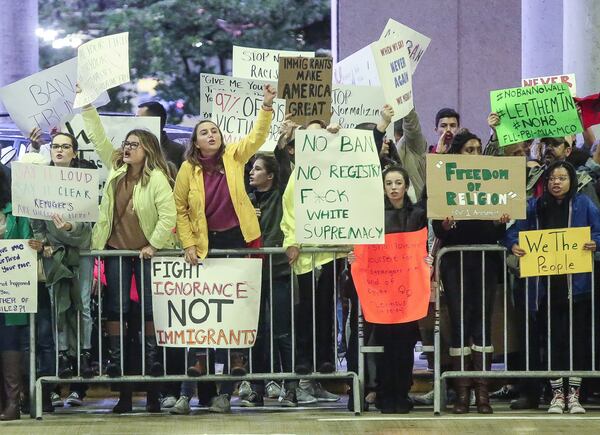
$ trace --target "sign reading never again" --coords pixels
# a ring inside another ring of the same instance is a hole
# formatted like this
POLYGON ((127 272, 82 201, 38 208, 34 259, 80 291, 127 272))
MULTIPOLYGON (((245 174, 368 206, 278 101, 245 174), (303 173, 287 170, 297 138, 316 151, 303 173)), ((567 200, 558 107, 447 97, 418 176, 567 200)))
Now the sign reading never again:
POLYGON ((525 172, 526 168, 524 157, 495 157, 454 154, 428 154, 426 158, 427 194, 427 218, 442 219, 452 216, 456 220, 498 220, 504 214, 508 214, 511 219, 524 219, 526 214, 525 172))

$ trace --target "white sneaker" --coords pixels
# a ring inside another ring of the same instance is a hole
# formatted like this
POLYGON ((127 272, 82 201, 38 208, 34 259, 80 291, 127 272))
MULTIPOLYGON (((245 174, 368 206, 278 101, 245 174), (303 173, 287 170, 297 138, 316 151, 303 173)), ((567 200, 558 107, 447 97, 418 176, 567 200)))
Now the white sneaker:
POLYGON ((185 396, 182 395, 177 401, 174 406, 169 409, 169 413, 179 415, 186 415, 190 413, 189 397, 185 396))
POLYGON ((570 392, 567 397, 567 408, 570 414, 584 414, 587 412, 580 403, 579 400, 579 389, 571 387, 570 392))
POLYGON ((80 406, 83 404, 83 400, 77 392, 71 392, 67 398, 65 403, 71 406, 80 406))
POLYGON ((563 414, 565 407, 564 393, 563 393, 562 389, 554 390, 554 394, 552 400, 548 409, 548 413, 555 414, 563 414))
POLYGON ((238 388, 238 392, 239 398, 243 400, 244 399, 248 397, 252 392, 251 384, 247 381, 242 381, 239 386, 238 388))
POLYGON ((169 395, 162 398, 160 404, 161 402, 161 409, 168 409, 172 408, 176 405, 177 401, 177 400, 174 396, 170 395, 169 395))
MULTIPOLYGON (((329 392, 322 387, 321 383, 313 380, 300 380, 298 389, 303 390, 313 397, 317 399, 318 402, 336 402, 340 400, 340 396, 334 394, 329 392)), ((300 398, 298 398, 300 404, 300 398)))
POLYGON ((318 402, 318 400, 304 389, 299 386, 298 386, 296 390, 296 395, 298 404, 302 405, 313 404, 318 402))
POLYGON ((52 405, 55 407, 63 407, 64 405, 64 403, 59 394, 52 392, 50 397, 51 399, 52 405))
POLYGON ((266 396, 271 399, 276 399, 282 396, 282 389, 280 385, 273 381, 270 381, 266 386, 265 388, 266 396))

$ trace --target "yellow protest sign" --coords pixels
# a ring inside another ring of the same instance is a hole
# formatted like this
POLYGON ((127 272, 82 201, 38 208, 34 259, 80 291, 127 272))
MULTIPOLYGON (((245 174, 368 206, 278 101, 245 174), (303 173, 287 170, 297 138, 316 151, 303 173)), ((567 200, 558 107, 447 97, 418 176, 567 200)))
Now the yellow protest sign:
POLYGON ((591 241, 591 234, 590 227, 576 227, 572 228, 526 231, 519 232, 519 246, 527 253, 520 260, 520 267, 521 277, 557 275, 591 272, 593 267, 592 252, 583 248, 584 244, 591 241))

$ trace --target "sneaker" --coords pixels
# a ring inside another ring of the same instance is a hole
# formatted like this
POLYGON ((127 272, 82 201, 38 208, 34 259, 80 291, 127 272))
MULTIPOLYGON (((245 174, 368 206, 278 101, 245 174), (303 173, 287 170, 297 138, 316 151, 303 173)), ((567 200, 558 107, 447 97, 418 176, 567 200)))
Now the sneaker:
POLYGON ((60 396, 60 395, 55 392, 52 392, 50 396, 50 401, 51 399, 52 406, 57 407, 63 407, 64 405, 64 403, 60 396))
POLYGON ((296 392, 294 391, 287 391, 286 390, 285 395, 279 397, 278 401, 282 407, 297 407, 298 405, 298 400, 296 396, 296 392))
POLYGON ((475 406, 476 404, 475 392, 474 389, 471 389, 470 394, 470 398, 469 405, 471 406, 475 406))
POLYGON ((583 414, 587 412, 580 403, 579 400, 579 388, 570 387, 570 391, 567 397, 567 408, 570 414, 583 414))
POLYGON ((171 414, 180 415, 188 415, 190 412, 189 398, 186 396, 182 395, 176 402, 174 406, 169 409, 169 413, 171 414))
POLYGON ((433 405, 434 399, 434 391, 432 390, 427 393, 420 395, 416 395, 412 397, 412 399, 415 404, 424 405, 430 406, 433 405))
POLYGON ((271 399, 278 399, 281 395, 282 397, 282 389, 280 385, 273 381, 271 381, 266 385, 265 389, 267 397, 271 399))
POLYGON ((313 404, 318 402, 318 400, 317 399, 302 388, 298 386, 296 390, 297 403, 302 405, 313 404))
POLYGON ((210 412, 219 413, 227 413, 231 411, 231 408, 229 396, 226 394, 220 394, 212 399, 209 409, 210 412))
POLYGON ((264 406, 264 402, 263 397, 253 390, 246 398, 241 400, 240 405, 242 407, 251 407, 264 406))
POLYGON ((509 400, 517 398, 518 394, 515 387, 509 384, 508 385, 504 385, 498 390, 494 392, 490 393, 489 397, 490 399, 509 400))
POLYGON ((562 389, 558 389, 553 392, 553 396, 552 400, 548 409, 548 413, 555 414, 561 414, 564 412, 565 406, 564 394, 562 389))
POLYGON ((323 388, 320 382, 309 380, 301 380, 299 384, 299 388, 305 390, 308 394, 317 399, 318 402, 336 402, 340 400, 340 396, 334 394, 329 392, 323 388))
POLYGON ((71 406, 81 406, 83 403, 83 397, 80 396, 79 393, 75 392, 71 392, 67 398, 65 403, 71 406))
POLYGON ((239 398, 243 400, 244 399, 248 397, 252 392, 251 384, 247 381, 242 381, 239 386, 238 388, 238 392, 239 398))
POLYGON ((365 402, 369 404, 375 404, 377 399, 377 393, 374 391, 370 391, 365 397, 365 402))
POLYGON ((177 401, 177 400, 173 395, 170 395, 163 397, 160 402, 160 405, 161 409, 168 409, 172 408, 176 405, 177 401))

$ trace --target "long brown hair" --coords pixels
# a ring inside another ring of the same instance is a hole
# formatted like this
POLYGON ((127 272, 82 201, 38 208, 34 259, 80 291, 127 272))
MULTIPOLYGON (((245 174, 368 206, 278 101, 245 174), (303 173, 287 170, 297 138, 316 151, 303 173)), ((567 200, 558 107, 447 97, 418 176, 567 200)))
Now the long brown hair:
POLYGON ((192 164, 202 167, 202 164, 200 159, 202 156, 200 150, 197 146, 196 139, 198 130, 200 125, 204 123, 210 123, 214 125, 217 129, 219 133, 221 141, 221 145, 217 153, 217 163, 216 167, 219 171, 223 169, 223 162, 222 158, 225 149, 225 145, 222 132, 219 127, 219 126, 209 119, 205 119, 198 122, 195 127, 192 134, 188 147, 185 154, 186 160, 192 164))
MULTIPOLYGON (((156 136, 147 130, 139 129, 134 129, 127 133, 125 140, 133 135, 137 136, 140 141, 140 145, 144 150, 146 156, 141 178, 141 182, 142 186, 146 186, 149 181, 151 173, 154 169, 160 169, 167 178, 172 188, 174 184, 165 159, 160 148, 160 143, 156 136)), ((113 151, 112 160, 112 165, 114 169, 118 169, 124 164, 123 157, 123 149, 121 147, 113 151)))

